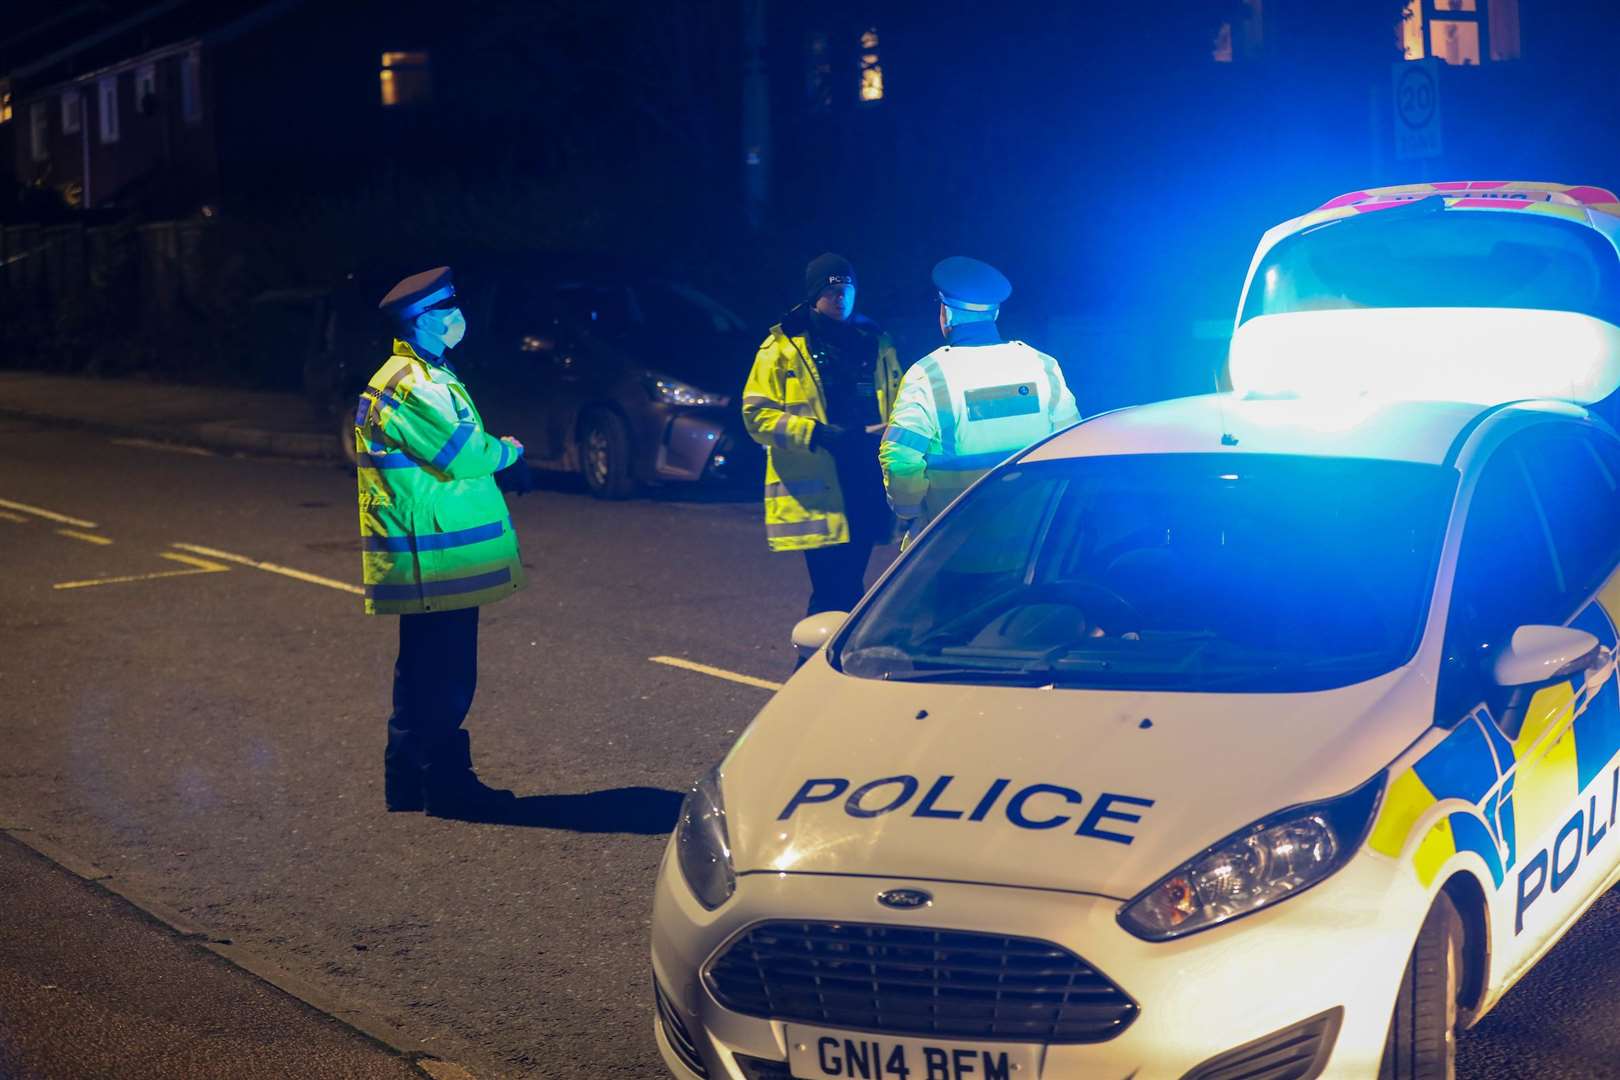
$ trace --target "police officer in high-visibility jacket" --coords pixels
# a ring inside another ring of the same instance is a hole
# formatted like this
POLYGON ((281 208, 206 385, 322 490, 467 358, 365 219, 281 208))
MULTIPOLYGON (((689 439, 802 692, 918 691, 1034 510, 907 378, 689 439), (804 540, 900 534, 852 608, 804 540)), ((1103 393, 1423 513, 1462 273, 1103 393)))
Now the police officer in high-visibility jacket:
POLYGON ((441 267, 401 280, 378 305, 395 326, 394 349, 360 395, 355 421, 365 608, 367 614, 400 614, 399 646, 384 763, 386 805, 390 811, 424 810, 435 816, 488 818, 510 812, 516 801, 511 792, 485 786, 473 772, 468 735, 461 727, 476 690, 478 606, 507 598, 525 584, 516 537, 496 475, 528 474, 521 443, 510 437, 497 439, 486 434, 474 402, 445 355, 462 340, 466 326, 449 268, 441 267))
POLYGON ((743 392, 742 413, 749 435, 767 448, 764 502, 766 539, 772 551, 803 552, 812 587, 807 612, 850 611, 865 591, 864 577, 874 545, 893 542, 894 528, 876 459, 876 448, 899 389, 900 369, 892 340, 871 321, 854 313, 856 282, 853 267, 843 257, 827 252, 807 264, 802 302, 788 312, 761 344, 743 392))
POLYGON ((932 278, 940 300, 939 321, 946 343, 908 369, 878 452, 889 502, 912 537, 986 471, 1016 452, 1080 419, 1075 401, 1056 360, 1020 341, 1002 341, 995 321, 1012 285, 997 269, 977 260, 953 255, 934 266, 932 278))

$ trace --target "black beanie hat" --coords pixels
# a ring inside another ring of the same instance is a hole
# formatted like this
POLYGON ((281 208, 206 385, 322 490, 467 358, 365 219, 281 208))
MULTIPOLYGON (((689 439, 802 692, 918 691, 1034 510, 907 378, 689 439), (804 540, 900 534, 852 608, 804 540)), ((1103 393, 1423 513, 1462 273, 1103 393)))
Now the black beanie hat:
POLYGON ((804 277, 804 293, 806 301, 813 301, 837 278, 847 278, 850 284, 855 284, 855 272, 851 263, 842 256, 830 252, 819 255, 807 264, 804 277))

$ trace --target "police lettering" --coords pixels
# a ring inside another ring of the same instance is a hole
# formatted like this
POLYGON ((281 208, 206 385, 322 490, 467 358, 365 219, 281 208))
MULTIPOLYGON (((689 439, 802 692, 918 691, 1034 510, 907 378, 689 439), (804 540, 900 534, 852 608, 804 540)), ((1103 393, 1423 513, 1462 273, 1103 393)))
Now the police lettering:
POLYGON ((1016 784, 1012 779, 999 778, 985 786, 959 784, 955 775, 942 775, 927 781, 904 773, 861 782, 857 787, 849 777, 806 778, 780 811, 777 820, 786 821, 802 808, 839 802, 846 816, 866 820, 903 811, 914 818, 975 823, 984 821, 998 809, 1007 822, 1018 828, 1041 831, 1069 827, 1074 835, 1129 845, 1134 840, 1133 833, 1121 830, 1120 825, 1136 825, 1143 816, 1134 810, 1152 807, 1155 800, 1105 791, 1089 801, 1078 789, 1051 783, 1016 784))
POLYGON ((1617 824, 1617 815, 1620 811, 1620 767, 1616 767, 1609 778, 1607 807, 1600 806, 1597 792, 1588 795, 1586 807, 1579 807, 1558 831, 1551 846, 1538 851, 1518 870, 1516 886, 1515 934, 1523 932, 1527 910, 1549 889, 1554 895, 1562 890, 1575 875, 1584 855, 1589 855, 1617 824))

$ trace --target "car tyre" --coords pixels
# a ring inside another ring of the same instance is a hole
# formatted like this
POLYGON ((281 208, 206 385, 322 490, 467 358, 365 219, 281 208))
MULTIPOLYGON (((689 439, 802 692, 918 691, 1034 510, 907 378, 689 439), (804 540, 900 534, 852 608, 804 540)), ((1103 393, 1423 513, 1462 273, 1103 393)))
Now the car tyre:
POLYGON ((336 436, 340 454, 337 464, 344 469, 354 469, 358 464, 355 417, 353 411, 340 409, 336 413, 333 429, 336 436))
POLYGON ((595 497, 606 499, 623 499, 633 495, 636 485, 631 473, 631 448, 629 434, 622 419, 612 412, 598 411, 587 415, 581 425, 579 437, 579 454, 580 468, 587 487, 595 497))
POLYGON ((1450 899, 1442 892, 1426 918, 1402 976, 1384 1052, 1379 1080, 1455 1080, 1455 1038, 1459 1020, 1458 1000, 1463 972, 1463 921, 1450 899))

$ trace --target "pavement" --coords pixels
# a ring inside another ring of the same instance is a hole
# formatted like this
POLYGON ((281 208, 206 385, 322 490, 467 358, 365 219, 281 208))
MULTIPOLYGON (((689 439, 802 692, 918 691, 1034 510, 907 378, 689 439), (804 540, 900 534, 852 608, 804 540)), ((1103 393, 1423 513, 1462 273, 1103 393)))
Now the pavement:
POLYGON ((411 1059, 320 1012, 207 950, 225 943, 175 932, 108 890, 67 871, 0 830, 0 975, 0 1076, 22 1080, 111 1077, 127 1080, 183 1080, 220 1077, 249 1080, 291 1077, 367 1080, 419 1080, 454 1077, 457 1072, 420 1068, 411 1059))
POLYGON ((108 379, 17 371, 0 371, 0 415, 64 424, 104 434, 230 453, 245 453, 287 458, 340 461, 341 448, 329 422, 318 416, 301 395, 295 393, 167 384, 135 379, 108 379))

